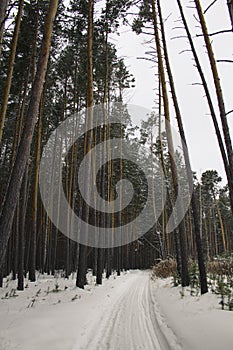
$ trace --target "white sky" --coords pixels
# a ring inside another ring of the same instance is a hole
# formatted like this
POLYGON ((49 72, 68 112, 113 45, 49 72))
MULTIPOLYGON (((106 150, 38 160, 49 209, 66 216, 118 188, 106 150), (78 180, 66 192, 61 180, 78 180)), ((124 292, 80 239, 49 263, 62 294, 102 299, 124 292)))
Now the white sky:
MULTIPOLYGON (((179 17, 178 7, 175 0, 169 0, 169 7, 167 6, 168 1, 161 1, 164 19, 169 15, 170 16, 164 25, 167 33, 167 41, 176 88, 178 95, 191 157, 192 167, 199 177, 202 172, 208 169, 216 169, 223 178, 225 183, 226 179, 223 165, 212 121, 202 86, 195 85, 191 84, 200 82, 199 76, 192 60, 191 53, 186 52, 180 55, 181 50, 189 49, 188 41, 186 38, 173 40, 170 38, 185 34, 183 30, 173 28, 181 24, 176 22, 179 17)), ((154 90, 157 86, 156 69, 152 62, 137 59, 137 57, 144 56, 144 52, 150 50, 145 44, 145 40, 149 40, 149 36, 138 36, 131 32, 129 28, 123 28, 120 36, 111 37, 118 49, 119 55, 125 57, 126 63, 131 73, 133 73, 136 79, 136 88, 132 89, 127 93, 126 98, 128 103, 140 105, 150 109, 155 107, 156 90, 154 90)), ((225 0, 218 0, 216 4, 207 12, 206 17, 209 33, 231 28, 227 5, 225 0)), ((232 93, 233 67, 233 63, 218 63, 220 77, 225 98, 226 110, 229 111, 233 109, 232 93)), ((216 59, 233 59, 233 32, 212 37, 216 59)), ((214 100, 216 101, 215 93, 209 67, 208 60, 203 43, 203 38, 194 38, 196 47, 200 57, 214 100)), ((191 4, 188 0, 183 0, 183 6, 192 30, 193 36, 200 31, 196 20, 194 20, 193 14, 196 10, 184 7, 191 4)), ((233 137, 233 114, 229 114, 228 118, 231 129, 231 134, 233 137)), ((211 0, 202 0, 201 2, 204 10, 211 2, 211 0)), ((173 125, 176 125, 171 101, 171 109, 173 117, 173 125)), ((154 47, 154 43, 149 44, 154 47)))

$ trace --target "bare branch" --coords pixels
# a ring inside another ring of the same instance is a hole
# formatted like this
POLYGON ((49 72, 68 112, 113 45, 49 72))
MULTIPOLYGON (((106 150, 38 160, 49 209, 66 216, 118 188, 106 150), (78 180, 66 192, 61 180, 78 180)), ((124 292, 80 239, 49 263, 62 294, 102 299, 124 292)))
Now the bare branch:
POLYGON ((171 13, 164 19, 164 23, 168 21, 167 20, 171 17, 172 13, 171 13))
POLYGON ((226 113, 226 116, 233 112, 233 110, 230 110, 230 111, 226 113))
POLYGON ((215 1, 211 1, 213 2, 208 6, 204 12, 205 15, 206 13, 217 1, 218 0, 213 0, 215 1))
POLYGON ((15 1, 14 2, 9 4, 8 7, 7 11, 6 12, 5 16, 3 20, 0 24, 0 30, 1 30, 3 25, 5 25, 5 23, 8 19, 10 15, 11 10, 13 9, 18 2, 17 0, 15 1))
POLYGON ((179 26, 171 28, 175 30, 178 29, 184 29, 182 30, 186 29, 182 26, 183 27, 177 27, 179 26))
POLYGON ((229 60, 225 59, 226 60, 215 60, 218 62, 233 63, 233 60, 229 60))
POLYGON ((171 40, 177 39, 186 38, 187 40, 187 36, 175 36, 177 37, 172 37, 171 40))
POLYGON ((181 54, 188 52, 192 52, 193 51, 189 49, 185 49, 181 51, 178 53, 181 54))
POLYGON ((200 23, 200 20, 195 16, 197 15, 193 14, 194 19, 199 23, 200 23))
MULTIPOLYGON (((223 30, 216 32, 207 34, 209 35, 207 36, 212 36, 220 34, 228 33, 232 33, 233 31, 232 29, 228 29, 230 30, 223 30)), ((203 34, 196 34, 196 37, 202 37, 205 35, 203 34)))
POLYGON ((144 60, 149 61, 155 63, 155 62, 152 58, 142 57, 135 57, 139 60, 144 60))
POLYGON ((203 86, 203 84, 201 83, 193 83, 190 85, 195 86, 203 86))

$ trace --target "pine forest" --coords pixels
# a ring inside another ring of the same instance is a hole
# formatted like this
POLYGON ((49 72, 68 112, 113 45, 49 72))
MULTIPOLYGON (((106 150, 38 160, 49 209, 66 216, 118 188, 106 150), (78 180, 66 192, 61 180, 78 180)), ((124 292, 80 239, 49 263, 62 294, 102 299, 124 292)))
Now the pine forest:
POLYGON ((223 71, 230 77, 232 70, 233 0, 210 0, 174 1, 150 0, 0 0, 0 299, 1 320, 0 335, 0 349, 74 349, 169 350, 233 349, 233 297, 233 169, 231 88, 222 77, 223 71), (205 156, 215 158, 220 165, 215 168, 193 166, 193 155, 200 159, 205 156), (176 54, 185 58, 188 70, 178 66, 170 45, 184 48, 176 54), (187 104, 185 90, 199 91, 199 101, 187 104), (139 81, 137 68, 133 67, 135 60, 148 69, 148 75, 139 81), (132 47, 140 40, 142 49, 132 58, 127 53, 127 46, 132 47), (209 127, 194 116, 200 112, 199 103, 203 108, 209 127), (177 76, 187 80, 189 85, 182 91, 177 76), (205 147, 199 146, 199 134, 206 134, 205 147), (215 147, 209 146, 208 134, 214 139, 215 147), (147 109, 142 98, 151 98, 147 109), (189 69, 195 73, 195 80, 189 77, 189 69), (189 130, 189 117, 195 127, 189 130), (225 15, 224 20, 218 13, 219 8, 225 15), (218 55, 218 44, 223 55, 218 55), (154 84, 150 89, 148 78, 154 84))

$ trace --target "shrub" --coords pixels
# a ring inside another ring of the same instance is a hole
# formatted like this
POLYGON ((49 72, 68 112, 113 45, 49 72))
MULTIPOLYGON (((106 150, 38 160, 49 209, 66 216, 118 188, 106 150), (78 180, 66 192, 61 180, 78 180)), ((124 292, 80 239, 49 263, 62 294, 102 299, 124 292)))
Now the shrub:
POLYGON ((231 259, 219 259, 217 260, 209 261, 207 265, 207 272, 210 274, 214 275, 229 276, 233 276, 233 260, 231 259))
POLYGON ((177 270, 177 265, 175 260, 173 259, 167 259, 161 261, 154 266, 152 268, 152 279, 156 278, 156 277, 160 278, 164 278, 171 277, 175 275, 177 270))

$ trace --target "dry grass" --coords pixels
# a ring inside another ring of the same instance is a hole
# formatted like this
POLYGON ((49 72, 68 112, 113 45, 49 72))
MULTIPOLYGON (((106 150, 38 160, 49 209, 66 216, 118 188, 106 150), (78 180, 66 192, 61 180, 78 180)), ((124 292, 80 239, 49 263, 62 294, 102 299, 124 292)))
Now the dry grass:
POLYGON ((174 276, 174 274, 176 274, 177 269, 177 265, 175 260, 173 259, 166 259, 168 260, 163 260, 159 262, 159 263, 152 267, 152 278, 165 278, 174 276))
POLYGON ((225 276, 233 276, 233 260, 231 259, 221 259, 217 260, 209 261, 207 265, 207 273, 214 275, 225 276))

